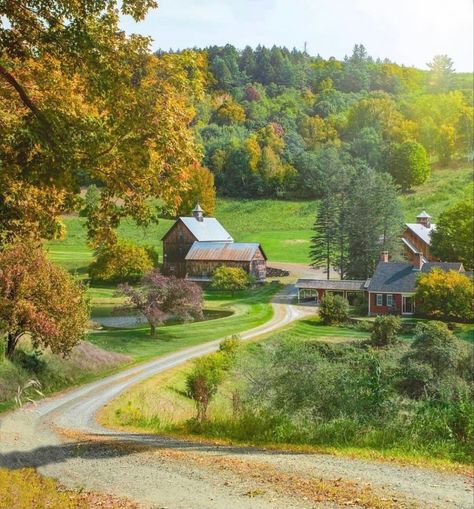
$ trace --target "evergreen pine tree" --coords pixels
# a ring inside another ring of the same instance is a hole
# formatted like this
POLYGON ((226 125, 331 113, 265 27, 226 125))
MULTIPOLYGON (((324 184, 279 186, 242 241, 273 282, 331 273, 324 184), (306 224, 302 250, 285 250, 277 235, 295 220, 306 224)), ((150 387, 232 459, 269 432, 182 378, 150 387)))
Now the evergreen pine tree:
POLYGON ((331 267, 337 260, 337 234, 338 230, 337 225, 337 209, 335 197, 332 193, 328 193, 321 201, 316 218, 314 226, 314 234, 311 240, 310 255, 311 261, 311 265, 316 268, 325 267, 327 276, 329 280, 331 267))

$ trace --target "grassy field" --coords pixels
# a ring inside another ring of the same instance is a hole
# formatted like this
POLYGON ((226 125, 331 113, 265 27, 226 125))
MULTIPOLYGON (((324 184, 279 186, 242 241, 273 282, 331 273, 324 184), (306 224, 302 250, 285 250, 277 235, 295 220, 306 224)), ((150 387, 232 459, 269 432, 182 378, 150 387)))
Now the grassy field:
MULTIPOLYGON (((147 326, 133 326, 129 328, 107 328, 87 333, 85 342, 66 359, 51 354, 47 352, 38 358, 34 355, 27 340, 21 346, 21 350, 14 362, 6 361, 0 363, 0 412, 12 408, 17 389, 33 378, 41 382, 41 391, 46 395, 73 385, 82 384, 112 373, 129 365, 195 345, 236 334, 257 327, 272 318, 273 310, 270 301, 281 286, 270 284, 252 291, 242 292, 233 296, 215 292, 206 292, 205 311, 216 316, 228 315, 223 317, 191 323, 167 325, 157 328, 157 337, 151 338, 147 326)), ((113 305, 112 289, 94 289, 93 294, 97 299, 92 309, 94 316, 109 316, 113 305)), ((39 396, 30 390, 24 395, 35 399, 39 396)))
MULTIPOLYGON (((270 261, 308 263, 309 240, 317 206, 317 201, 238 200, 232 199, 218 199, 216 216, 234 237, 236 241, 261 243, 270 261)), ((423 208, 430 213, 435 221, 442 210, 461 199, 472 196, 474 190, 472 180, 472 168, 467 165, 454 168, 435 170, 427 182, 411 193, 403 195, 401 199, 405 219, 413 221, 416 216, 423 208)), ((71 270, 84 273, 93 253, 87 247, 84 227, 86 219, 75 216, 69 216, 64 219, 68 232, 65 240, 48 243, 51 258, 71 270)), ((138 227, 131 221, 124 221, 119 230, 119 235, 143 245, 150 245, 162 252, 161 238, 174 222, 162 218, 158 224, 146 228, 138 227)))
POLYGON ((205 321, 159 327, 155 338, 150 338, 149 329, 145 326, 139 326, 127 329, 107 329, 90 333, 87 338, 92 343, 101 348, 130 356, 136 361, 140 361, 205 342, 239 333, 258 326, 271 319, 273 312, 270 302, 275 292, 279 289, 279 285, 267 285, 256 290, 241 293, 232 298, 217 292, 206 292, 206 309, 221 311, 234 311, 231 316, 205 321))

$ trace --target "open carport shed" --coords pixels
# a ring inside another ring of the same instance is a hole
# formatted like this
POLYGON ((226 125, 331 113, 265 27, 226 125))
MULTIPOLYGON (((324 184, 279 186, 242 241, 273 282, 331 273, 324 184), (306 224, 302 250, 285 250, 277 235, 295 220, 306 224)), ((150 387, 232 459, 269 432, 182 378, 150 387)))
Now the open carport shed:
POLYGON ((326 292, 339 295, 350 301, 351 297, 358 293, 365 292, 367 289, 368 281, 364 280, 327 280, 305 279, 298 279, 295 285, 298 291, 298 302, 302 301, 315 300, 317 304, 324 296, 326 292))

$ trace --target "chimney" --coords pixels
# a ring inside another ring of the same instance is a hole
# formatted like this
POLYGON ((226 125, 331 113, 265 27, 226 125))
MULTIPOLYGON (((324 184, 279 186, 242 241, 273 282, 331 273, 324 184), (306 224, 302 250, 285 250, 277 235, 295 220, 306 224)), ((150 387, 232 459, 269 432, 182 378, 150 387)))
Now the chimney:
POLYGON ((419 271, 422 269, 424 262, 423 257, 423 253, 419 252, 418 252, 414 254, 414 269, 419 271))
POLYGON ((387 251, 382 251, 380 257, 380 261, 384 263, 388 263, 389 261, 389 252, 387 251))
POLYGON ((431 224, 431 217, 426 211, 422 211, 417 217, 417 223, 420 224, 421 224, 427 228, 430 228, 431 224))
POLYGON ((197 204, 193 211, 192 210, 193 216, 197 221, 202 222, 203 220, 203 211, 199 204, 197 204))

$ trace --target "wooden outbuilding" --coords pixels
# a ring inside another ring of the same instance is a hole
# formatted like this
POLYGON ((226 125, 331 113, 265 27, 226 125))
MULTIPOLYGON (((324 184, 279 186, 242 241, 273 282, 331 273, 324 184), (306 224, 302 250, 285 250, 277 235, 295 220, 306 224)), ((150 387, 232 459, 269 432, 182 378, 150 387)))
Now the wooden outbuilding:
POLYGON ((212 241, 229 243, 233 243, 233 238, 220 223, 217 219, 205 217, 201 208, 198 204, 193 211, 193 216, 189 217, 179 217, 174 224, 162 238, 163 246, 163 273, 166 275, 174 275, 178 277, 186 277, 186 256, 195 242, 208 242, 212 241))
POLYGON ((255 278, 256 282, 264 282, 266 277, 266 262, 267 258, 259 243, 254 243, 203 242, 195 242, 186 256, 186 277, 189 279, 202 282, 210 281, 213 273, 216 269, 222 266, 242 268, 246 272, 255 278))

